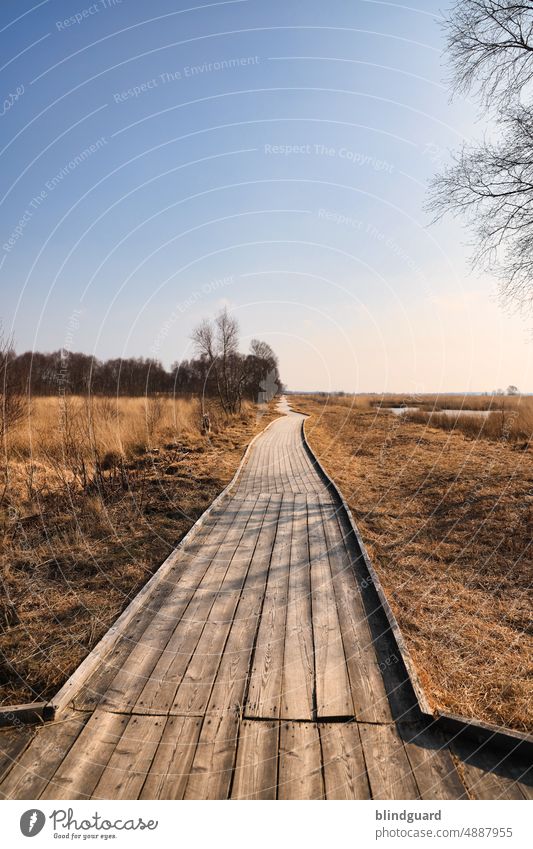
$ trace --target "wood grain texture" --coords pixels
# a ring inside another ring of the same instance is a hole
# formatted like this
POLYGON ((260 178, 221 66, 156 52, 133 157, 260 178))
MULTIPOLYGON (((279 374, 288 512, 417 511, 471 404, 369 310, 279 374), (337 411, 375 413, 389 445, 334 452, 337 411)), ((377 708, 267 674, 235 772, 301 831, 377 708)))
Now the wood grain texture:
POLYGON ((232 794, 233 799, 272 800, 276 798, 279 742, 279 722, 245 721, 241 723, 237 759, 232 794))
POLYGON ((314 723, 308 723, 300 722, 296 723, 282 722, 280 733, 279 775, 278 798, 288 800, 322 799, 325 795, 322 768, 322 758, 318 725, 314 723))
POLYGON ((319 727, 321 740, 326 799, 371 799, 369 781, 360 737, 359 726, 355 723, 338 722, 336 723, 321 723, 319 727))

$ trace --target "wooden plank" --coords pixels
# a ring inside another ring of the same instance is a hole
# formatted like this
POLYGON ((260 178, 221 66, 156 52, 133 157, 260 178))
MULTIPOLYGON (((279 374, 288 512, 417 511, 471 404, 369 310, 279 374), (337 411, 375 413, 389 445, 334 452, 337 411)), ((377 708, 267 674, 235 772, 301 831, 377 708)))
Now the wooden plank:
POLYGON ((329 559, 338 614, 355 715, 359 722, 391 722, 392 718, 389 702, 362 598, 341 531, 337 518, 337 507, 332 504, 324 507, 325 521, 324 525, 329 559))
POLYGON ((367 772, 358 727, 356 723, 337 722, 339 723, 321 723, 319 727, 322 751, 326 799, 371 799, 367 772))
POLYGON ((399 725, 398 730, 403 742, 419 791, 421 799, 427 800, 450 799, 465 799, 469 797, 454 763, 444 737, 436 728, 430 726, 426 727, 421 723, 416 725, 399 725))
POLYGON ((140 693, 135 704, 135 712, 169 713, 172 709, 179 686, 196 649, 213 605, 256 502, 255 496, 252 500, 237 501, 237 515, 233 524, 192 596, 190 603, 181 619, 177 623, 173 633, 140 693))
POLYGON ((37 732, 37 728, 17 728, 5 729, 0 732, 0 784, 12 768, 18 761, 24 751, 33 739, 37 732))
POLYGON ((312 627, 310 568, 306 494, 297 494, 294 498, 292 533, 290 552, 287 611, 286 618, 280 717, 289 719, 313 720, 315 715, 315 679, 313 633, 312 627))
POLYGON ((292 449, 292 433, 288 432, 281 448, 282 487, 284 491, 294 492, 295 488, 293 479, 292 478, 292 471, 290 462, 290 458, 292 449))
POLYGON ((43 722, 52 720, 54 716, 54 710, 47 702, 42 701, 24 704, 0 706, 0 728, 7 727, 19 727, 23 724, 42 724, 43 722))
POLYGON ((518 779, 517 780, 518 786, 524 797, 524 799, 533 800, 533 782, 531 774, 529 774, 527 783, 518 779))
POLYGON ((90 710, 95 708, 99 705, 117 673, 124 665, 128 657, 142 635, 157 615, 157 611, 169 592, 167 582, 161 581, 150 600, 128 624, 115 645, 101 659, 73 697, 72 706, 79 710, 90 710))
POLYGON ((154 668, 175 632, 176 625, 184 616, 199 586, 203 586, 213 558, 220 553, 229 534, 233 532, 233 521, 244 506, 235 506, 230 503, 228 506, 229 514, 221 523, 221 527, 204 539, 204 543, 191 561, 188 569, 173 592, 168 594, 156 617, 149 624, 143 634, 137 637, 136 644, 109 685, 102 701, 106 706, 122 710, 132 710, 139 696, 150 681, 154 668))
POLYGON ((93 792, 115 749, 126 727, 128 720, 127 716, 107 712, 97 709, 90 718, 85 727, 49 781, 41 796, 44 799, 92 799, 93 792))
POLYGON ((325 522, 329 520, 323 513, 319 499, 309 496, 308 501, 308 524, 311 567, 312 607, 315 662, 316 670, 316 697, 318 718, 354 716, 354 710, 342 636, 333 584, 326 538, 325 522))
POLYGON ((66 715, 64 719, 42 727, 37 733, 30 746, 28 746, 0 786, 0 794, 3 799, 37 799, 46 787, 50 779, 83 729, 88 717, 84 715, 66 715))
POLYGON ((402 742, 394 725, 383 725, 361 724, 359 727, 365 760, 369 777, 372 798, 385 800, 400 799, 419 799, 419 792, 412 771, 411 766, 402 742))
POLYGON ((282 722, 280 733, 279 776, 278 799, 291 800, 306 800, 323 799, 325 795, 322 771, 322 760, 319 733, 317 724, 302 722, 294 723, 282 722))
MULTIPOLYGON (((109 709, 126 710, 133 710, 138 696, 150 679, 155 666, 176 628, 176 622, 182 619, 197 588, 192 586, 182 588, 166 600, 143 634, 139 638, 130 653, 110 684, 101 701, 101 705, 109 709)), ((209 567, 202 563, 196 563, 191 575, 199 582, 202 578, 202 573, 209 567)))
POLYGON ((284 494, 282 501, 275 540, 270 565, 264 602, 255 647, 245 711, 246 716, 254 717, 279 718, 288 591, 289 563, 291 542, 294 498, 291 494, 284 494))
POLYGON ((184 798, 197 800, 212 799, 229 799, 236 754, 239 730, 239 723, 238 719, 228 714, 205 717, 203 724, 194 757, 189 779, 187 783, 184 798))
MULTIPOLYGON (((224 511, 222 507, 216 510, 201 530, 191 540, 186 549, 182 551, 179 560, 181 569, 161 578, 150 597, 137 614, 126 626, 116 645, 100 660, 74 700, 74 706, 78 709, 90 709, 100 704, 108 691, 114 685, 122 692, 117 676, 124 669, 128 669, 128 660, 134 650, 141 651, 138 644, 143 642, 143 635, 152 629, 152 625, 163 605, 169 605, 169 600, 183 591, 190 597, 199 569, 201 575, 206 573, 211 553, 216 552, 232 524, 235 508, 230 502, 226 502, 224 511)), ((152 657, 147 654, 143 662, 148 663, 152 657)), ((134 660, 134 669, 139 670, 134 660)), ((127 670, 123 675, 128 676, 127 670)))
POLYGON ((207 713, 230 711, 240 715, 244 705, 244 698, 250 674, 250 664, 260 619, 266 585, 281 506, 281 495, 275 493, 269 496, 269 504, 254 553, 250 567, 222 656, 207 708, 207 713))
POLYGON ((518 782, 510 776, 506 763, 509 755, 490 748, 487 744, 481 745, 472 740, 456 737, 450 741, 450 748, 459 762, 459 769, 464 783, 471 798, 481 800, 496 800, 501 799, 520 800, 524 799, 524 794, 518 782))
POLYGON ((172 716, 167 719, 165 728, 155 756, 141 791, 139 798, 144 799, 161 799, 178 800, 183 799, 197 745, 203 719, 196 717, 188 717, 172 716))
POLYGON ((179 685, 173 702, 172 711, 178 714, 204 715, 206 709, 239 601, 260 535, 264 518, 268 508, 269 496, 259 496, 232 557, 216 598, 209 613, 202 633, 186 671, 179 685))
POLYGON ((141 713, 166 714, 170 713, 178 687, 186 671, 188 663, 193 655, 205 625, 206 619, 213 601, 212 591, 203 590, 195 593, 184 615, 178 623, 170 640, 165 648, 160 654, 158 661, 138 697, 134 707, 135 712, 141 713))
POLYGON ((274 491, 281 492, 287 491, 284 486, 283 481, 282 453, 283 435, 283 429, 280 424, 279 433, 279 439, 270 447, 271 459, 271 468, 269 468, 269 479, 268 484, 274 491))
POLYGON ((268 439, 268 433, 265 433, 265 438, 261 440, 257 447, 251 460, 249 468, 241 483, 241 491, 251 493, 257 493, 261 492, 261 474, 265 453, 265 445, 268 439))
POLYGON ((290 470, 290 481, 293 492, 306 493, 307 489, 305 478, 305 471, 302 465, 301 458, 298 450, 300 439, 298 433, 293 433, 287 458, 290 470))
POLYGON ((183 568, 183 552, 187 545, 190 545, 227 499, 227 494, 232 488, 254 440, 252 440, 232 481, 216 498, 185 535, 176 548, 146 583, 94 648, 51 700, 50 705, 56 715, 71 704, 88 679, 114 648, 127 627, 137 618, 140 609, 152 600, 162 581, 183 568))
POLYGON ((148 716, 133 716, 128 719, 127 724, 92 794, 93 799, 137 799, 148 774, 166 723, 165 718, 148 716))
POLYGON ((515 751, 510 752, 502 761, 502 751, 495 748, 492 757, 492 761, 498 764, 497 768, 516 784, 525 799, 533 800, 533 764, 528 756, 527 752, 515 751))
POLYGON ((515 800, 523 800, 524 796, 518 783, 513 780, 490 771, 479 768, 467 763, 461 763, 461 769, 463 779, 471 798, 479 800, 498 800, 502 799, 515 800))
POLYGON ((279 738, 279 723, 267 721, 244 721, 240 725, 237 759, 231 797, 233 799, 276 800, 279 738))

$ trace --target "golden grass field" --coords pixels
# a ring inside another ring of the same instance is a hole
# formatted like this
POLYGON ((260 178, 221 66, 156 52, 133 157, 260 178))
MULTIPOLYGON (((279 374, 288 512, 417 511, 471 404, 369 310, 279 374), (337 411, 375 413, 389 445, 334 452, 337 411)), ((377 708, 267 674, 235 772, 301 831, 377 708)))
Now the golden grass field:
MULTIPOLYGON (((521 416, 501 436, 496 428, 485 434, 468 424, 442 429, 434 419, 418 421, 375 408, 375 396, 349 398, 296 396, 291 398, 294 407, 312 416, 305 424, 310 444, 347 499, 396 616, 431 703, 443 710, 522 730, 533 731, 533 632, 531 619, 533 576, 532 542, 533 526, 532 399, 521 399, 521 416)), ((394 405, 389 398, 383 399, 382 407, 394 405)), ((462 405, 469 407, 470 397, 462 405)))
POLYGON ((274 415, 270 409, 259 419, 255 405, 244 404, 241 414, 227 419, 213 402, 209 404, 212 432, 208 435, 201 433, 201 412, 199 400, 157 398, 67 398, 34 398, 26 419, 10 432, 0 462, 0 560, 5 601, 0 606, 0 702, 13 704, 52 696, 234 474, 247 443, 274 415))

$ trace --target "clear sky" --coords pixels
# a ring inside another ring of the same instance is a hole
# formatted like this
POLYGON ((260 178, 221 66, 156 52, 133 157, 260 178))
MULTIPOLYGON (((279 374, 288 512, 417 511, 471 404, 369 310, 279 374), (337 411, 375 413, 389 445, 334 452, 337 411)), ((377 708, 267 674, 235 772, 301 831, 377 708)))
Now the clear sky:
POLYGON ((467 233, 454 221, 431 226, 423 209, 426 181, 455 145, 484 131, 474 105, 463 100, 450 101, 443 59, 438 0, 419 0, 420 7, 370 0, 236 0, 229 2, 114 0, 3 0, 0 11, 1 65, 5 101, 1 110, 0 317, 15 336, 18 350, 72 348, 101 356, 156 356, 166 364, 191 356, 190 333, 196 322, 227 304, 240 321, 244 348, 253 335, 266 339, 280 355, 282 377, 291 389, 344 389, 350 391, 478 391, 516 383, 523 391, 533 391, 533 343, 526 323, 499 308, 492 280, 469 272, 467 233))

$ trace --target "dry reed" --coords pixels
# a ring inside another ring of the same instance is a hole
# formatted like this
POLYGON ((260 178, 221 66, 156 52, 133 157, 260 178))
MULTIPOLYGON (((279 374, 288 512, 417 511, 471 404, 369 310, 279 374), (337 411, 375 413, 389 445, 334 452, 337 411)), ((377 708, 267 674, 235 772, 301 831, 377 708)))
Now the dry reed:
POLYGON ((383 411, 351 408, 346 400, 300 397, 296 398, 297 407, 313 415, 305 427, 312 446, 347 498, 411 652, 430 700, 440 709, 523 730, 533 731, 532 675, 533 639, 531 624, 533 573, 533 497, 531 487, 531 448, 525 440, 486 438, 475 431, 481 422, 466 423, 472 430, 467 437, 457 426, 444 430, 427 424, 425 412, 421 423, 383 411))

